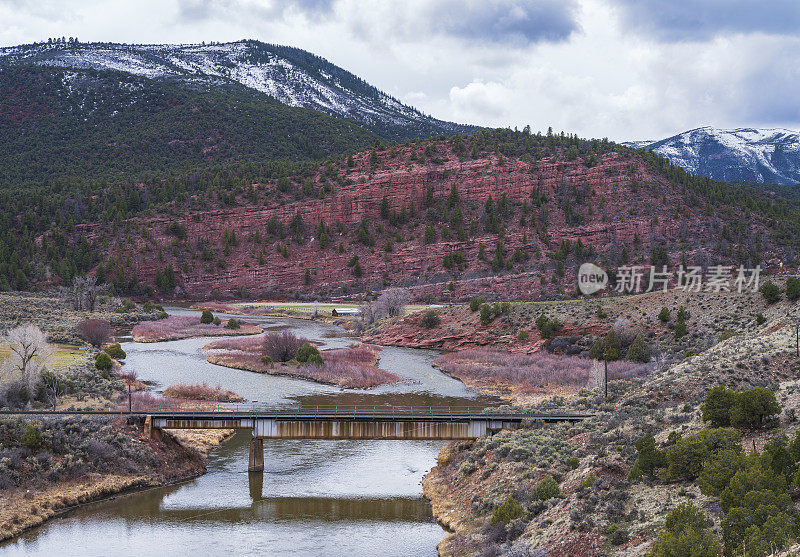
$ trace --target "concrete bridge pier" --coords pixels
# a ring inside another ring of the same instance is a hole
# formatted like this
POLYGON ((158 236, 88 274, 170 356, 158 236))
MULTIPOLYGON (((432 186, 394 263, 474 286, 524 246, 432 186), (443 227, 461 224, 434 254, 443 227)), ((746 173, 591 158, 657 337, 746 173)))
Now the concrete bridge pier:
POLYGON ((249 459, 248 472, 254 472, 263 473, 264 467, 264 459, 263 438, 254 437, 251 440, 249 450, 249 459))
POLYGON ((152 417, 148 415, 145 419, 144 426, 144 434, 147 438, 152 439, 159 441, 163 440, 162 429, 152 424, 152 417))

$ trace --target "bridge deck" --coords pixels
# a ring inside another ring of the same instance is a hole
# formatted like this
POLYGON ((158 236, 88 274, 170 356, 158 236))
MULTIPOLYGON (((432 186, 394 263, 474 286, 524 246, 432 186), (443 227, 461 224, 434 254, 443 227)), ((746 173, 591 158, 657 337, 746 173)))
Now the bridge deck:
POLYGON ((278 421, 338 421, 433 422, 500 421, 514 423, 525 421, 558 422, 575 422, 594 417, 594 414, 561 411, 547 412, 489 412, 483 411, 440 408, 420 408, 415 410, 383 408, 367 409, 359 408, 354 410, 349 408, 333 409, 320 408, 302 409, 285 409, 273 410, 256 408, 252 409, 230 409, 224 405, 216 409, 184 409, 117 411, 103 410, 69 411, 36 410, 18 411, 0 410, 0 415, 63 416, 131 416, 159 418, 174 420, 192 420, 225 421, 249 419, 270 419, 278 421))

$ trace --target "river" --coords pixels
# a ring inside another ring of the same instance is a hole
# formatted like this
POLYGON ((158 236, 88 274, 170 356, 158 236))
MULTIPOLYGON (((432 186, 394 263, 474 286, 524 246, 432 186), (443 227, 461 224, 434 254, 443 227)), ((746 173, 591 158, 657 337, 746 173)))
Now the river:
MULTIPOLYGON (((379 441, 264 440, 265 466, 262 485, 250 481, 247 472, 249 433, 241 432, 210 454, 207 475, 179 485, 121 496, 73 511, 0 546, 2 555, 73 555, 82 557, 129 554, 156 555, 398 555, 436 555, 436 545, 446 533, 433 519, 429 505, 421 496, 421 480, 434 464, 443 442, 379 441)), ((160 390, 173 383, 206 383, 236 392, 249 400, 275 407, 324 404, 391 404, 409 406, 481 405, 496 401, 470 392, 460 383, 430 366, 436 352, 392 347, 383 348, 379 366, 404 378, 404 382, 368 390, 347 390, 285 377, 264 375, 208 364, 200 350, 210 339, 199 338, 148 344, 123 342, 127 367, 160 390)), ((354 341, 341 328, 321 322, 294 319, 247 317, 267 329, 287 329, 320 344, 322 349, 345 346, 354 341)), ((185 313, 192 310, 168 308, 169 313, 185 313)))

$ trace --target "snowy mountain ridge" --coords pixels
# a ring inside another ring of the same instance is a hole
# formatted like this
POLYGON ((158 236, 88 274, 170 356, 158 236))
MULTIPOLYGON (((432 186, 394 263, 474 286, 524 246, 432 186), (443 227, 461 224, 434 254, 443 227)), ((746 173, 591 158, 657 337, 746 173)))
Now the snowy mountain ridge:
POLYGON ((800 184, 800 132, 779 128, 749 128, 721 129, 710 127, 701 127, 667 138, 655 141, 633 141, 624 143, 629 146, 653 151, 669 159, 672 163, 692 172, 719 180, 787 184, 800 184))
POLYGON ((211 84, 232 81, 270 96, 289 106, 310 108, 335 116, 347 118, 383 135, 396 139, 468 131, 475 128, 434 119, 386 94, 354 75, 317 56, 300 49, 246 40, 237 42, 194 45, 133 45, 114 43, 55 42, 0 48, 0 62, 11 64, 30 64, 72 69, 112 70, 156 80, 184 81, 187 85, 199 81, 211 84))

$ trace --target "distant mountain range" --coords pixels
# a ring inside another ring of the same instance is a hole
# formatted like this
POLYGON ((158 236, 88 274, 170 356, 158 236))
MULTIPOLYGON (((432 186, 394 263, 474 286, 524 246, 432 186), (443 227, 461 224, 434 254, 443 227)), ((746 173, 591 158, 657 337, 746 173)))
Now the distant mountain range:
POLYGON ((460 125, 435 119, 385 93, 349 72, 313 54, 297 48, 267 44, 257 41, 246 40, 237 42, 194 45, 134 45, 111 43, 56 42, 0 48, 0 62, 13 65, 30 64, 78 70, 111 70, 146 78, 191 86, 223 84, 233 82, 270 96, 288 106, 308 108, 353 121, 385 138, 396 140, 473 131, 478 127, 460 125))
POLYGON ((800 184, 800 133, 782 128, 741 128, 725 130, 708 127, 701 127, 664 139, 652 141, 631 141, 624 144, 653 151, 667 158, 674 164, 694 173, 725 181, 770 183, 788 185, 800 184))

